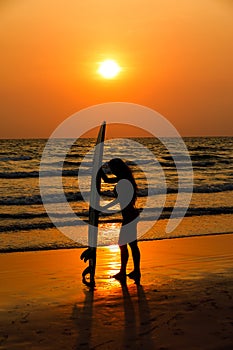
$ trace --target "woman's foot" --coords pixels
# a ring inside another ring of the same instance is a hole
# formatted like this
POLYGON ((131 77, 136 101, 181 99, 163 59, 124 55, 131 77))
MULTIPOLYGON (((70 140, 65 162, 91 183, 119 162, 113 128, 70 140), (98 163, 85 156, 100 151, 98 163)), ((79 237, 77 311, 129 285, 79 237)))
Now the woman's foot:
POLYGON ((120 271, 120 272, 112 276, 114 278, 120 282, 120 283, 125 284, 126 284, 126 273, 124 273, 120 271))
POLYGON ((141 273, 133 270, 133 271, 128 274, 127 276, 131 279, 133 279, 135 282, 135 284, 140 285, 140 283, 141 273))

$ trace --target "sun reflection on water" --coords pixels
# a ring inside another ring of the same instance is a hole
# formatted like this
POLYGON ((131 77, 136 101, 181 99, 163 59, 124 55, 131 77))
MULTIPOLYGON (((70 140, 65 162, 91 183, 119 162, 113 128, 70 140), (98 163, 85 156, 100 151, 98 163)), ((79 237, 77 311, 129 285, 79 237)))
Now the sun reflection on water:
POLYGON ((121 223, 117 222, 118 223, 101 223, 99 226, 98 240, 98 244, 101 246, 113 246, 118 244, 119 236, 120 231, 121 223))
POLYGON ((110 251, 110 252, 115 253, 115 252, 119 252, 119 246, 117 245, 111 245, 107 247, 110 251))

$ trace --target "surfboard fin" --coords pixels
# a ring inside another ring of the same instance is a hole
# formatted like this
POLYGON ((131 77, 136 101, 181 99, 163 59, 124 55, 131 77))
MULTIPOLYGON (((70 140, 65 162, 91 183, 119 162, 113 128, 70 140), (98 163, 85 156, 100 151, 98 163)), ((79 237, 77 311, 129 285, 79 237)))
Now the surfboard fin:
POLYGON ((82 276, 82 280, 83 284, 87 285, 88 287, 93 288, 95 287, 95 282, 94 278, 92 278, 93 273, 92 272, 92 268, 89 266, 83 271, 82 276), (88 273, 90 276, 90 280, 88 281, 86 277, 87 277, 88 273))
POLYGON ((95 287, 95 281, 94 277, 95 273, 96 255, 96 248, 92 247, 89 247, 81 254, 80 259, 85 261, 86 263, 89 259, 89 266, 85 268, 83 272, 82 273, 82 282, 87 286, 92 289, 95 287), (89 275, 89 278, 87 278, 87 275, 89 275))
POLYGON ((83 262, 87 262, 87 260, 92 259, 96 258, 95 257, 96 252, 96 248, 90 247, 88 248, 81 254, 80 259, 83 260, 85 261, 83 262))

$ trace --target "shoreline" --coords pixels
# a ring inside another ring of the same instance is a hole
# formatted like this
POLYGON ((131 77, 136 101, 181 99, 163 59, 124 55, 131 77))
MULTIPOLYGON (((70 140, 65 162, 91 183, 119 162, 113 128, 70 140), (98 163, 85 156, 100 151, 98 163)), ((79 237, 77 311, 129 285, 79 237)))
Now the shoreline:
MULTIPOLYGON (((192 217, 184 217, 172 233, 166 233, 166 227, 169 221, 168 219, 159 220, 154 223, 149 221, 146 222, 142 221, 138 223, 138 241, 157 241, 177 238, 196 237, 232 234, 233 232, 233 214, 224 214, 224 215, 192 217)), ((80 242, 76 242, 67 237, 56 228, 45 230, 36 230, 16 232, 0 233, 0 254, 13 253, 13 252, 42 251, 64 249, 82 248, 88 246, 88 227, 86 225, 82 227, 74 228, 75 236, 73 237, 80 239, 80 242)), ((98 247, 114 245, 118 243, 118 239, 120 223, 115 223, 106 225, 99 224, 98 244, 99 243, 98 247)), ((171 219, 175 221, 177 219, 171 219)))
MULTIPOLYGON (((0 256, 1 254, 16 253, 32 252, 51 251, 66 250, 75 249, 84 249, 88 247, 87 245, 73 245, 75 246, 70 245, 72 246, 56 247, 58 248, 52 247, 37 247, 39 248, 33 247, 18 249, 10 248, 5 250, 0 248, 0 256)), ((153 241, 157 242, 158 241, 178 239, 203 237, 216 236, 229 235, 233 234, 233 230, 232 232, 221 232, 217 233, 201 234, 195 234, 188 236, 183 235, 179 236, 171 237, 146 238, 139 238, 138 242, 149 242, 153 241)), ((96 248, 106 248, 109 246, 107 245, 100 245, 96 248)))

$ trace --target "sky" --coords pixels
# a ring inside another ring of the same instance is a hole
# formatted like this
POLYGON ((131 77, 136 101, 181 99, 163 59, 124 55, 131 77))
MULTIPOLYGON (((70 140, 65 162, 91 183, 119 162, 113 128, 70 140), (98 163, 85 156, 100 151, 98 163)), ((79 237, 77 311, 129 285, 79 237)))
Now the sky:
POLYGON ((83 1, 70 0, 0 0, 0 80, 0 138, 47 138, 61 122, 79 110, 97 104, 108 102, 128 102, 144 105, 157 111, 170 121, 182 136, 233 136, 233 1, 229 0, 90 0, 83 1), (115 79, 105 79, 96 72, 100 62, 108 58, 116 60, 123 69, 115 79))

